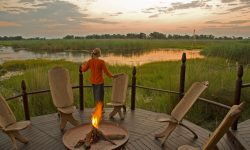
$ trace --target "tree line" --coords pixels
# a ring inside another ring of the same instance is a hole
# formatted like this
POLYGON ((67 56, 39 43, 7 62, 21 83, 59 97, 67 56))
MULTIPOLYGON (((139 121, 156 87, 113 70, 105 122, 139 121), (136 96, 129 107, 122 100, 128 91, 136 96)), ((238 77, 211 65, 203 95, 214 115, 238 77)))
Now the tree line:
POLYGON ((6 36, 0 36, 0 41, 9 40, 46 40, 46 38, 37 37, 33 38, 24 38, 21 36, 8 36, 10 37, 6 36))
MULTIPOLYGON (((226 36, 217 37, 213 35, 200 34, 199 36, 198 34, 192 35, 188 35, 170 34, 166 34, 158 32, 153 32, 149 34, 141 33, 137 33, 119 34, 95 34, 83 36, 66 35, 61 39, 172 39, 176 40, 178 39, 203 40, 212 40, 216 39, 221 40, 242 40, 245 38, 241 37, 237 37, 233 36, 232 37, 226 36)), ((36 38, 24 38, 21 36, 13 36, 9 37, 5 36, 0 36, 0 40, 46 40, 46 38, 34 37, 36 38)), ((250 37, 246 38, 249 39, 250 39, 250 37)))
POLYGON ((229 36, 215 37, 215 36, 210 34, 210 35, 203 34, 197 35, 199 34, 193 35, 188 35, 170 34, 166 34, 158 32, 153 32, 149 34, 148 35, 144 33, 137 33, 119 34, 95 34, 84 36, 80 36, 68 35, 62 38, 65 39, 180 39, 205 40, 211 40, 215 39, 224 40, 241 40, 245 38, 241 37, 234 37, 236 36, 230 37, 229 36))

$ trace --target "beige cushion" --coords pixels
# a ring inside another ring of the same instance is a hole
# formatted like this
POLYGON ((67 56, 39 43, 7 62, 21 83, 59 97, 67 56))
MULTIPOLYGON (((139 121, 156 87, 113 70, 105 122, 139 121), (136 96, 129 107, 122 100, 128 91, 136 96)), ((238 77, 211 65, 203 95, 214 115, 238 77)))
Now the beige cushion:
POLYGON ((61 108, 64 107, 68 107, 73 105, 73 93, 68 70, 65 69, 60 67, 55 67, 50 70, 49 71, 49 76, 48 76, 51 93, 54 105, 61 108))
POLYGON ((71 107, 58 108, 60 107, 57 108, 58 110, 59 111, 66 114, 70 114, 74 112, 75 112, 76 108, 75 106, 69 106, 71 107))
POLYGON ((0 95, 0 124, 1 128, 6 128, 7 126, 16 122, 16 119, 12 111, 7 103, 1 94, 0 95))
POLYGON ((6 126, 8 127, 3 130, 5 131, 17 131, 22 130, 28 127, 29 125, 30 127, 31 122, 29 121, 19 121, 21 122, 17 122, 12 124, 8 126, 6 126))
POLYGON ((128 84, 128 75, 126 74, 120 74, 119 76, 113 79, 112 90, 112 96, 111 103, 116 104, 123 104, 125 103, 126 95, 128 84))
POLYGON ((181 121, 185 115, 189 110, 201 94, 208 86, 208 82, 207 81, 205 82, 197 82, 193 83, 191 87, 189 89, 185 94, 184 96, 180 101, 175 107, 171 113, 171 116, 175 118, 176 120, 181 121))
POLYGON ((115 103, 109 102, 111 103, 107 103, 107 105, 112 106, 123 106, 125 104, 119 103, 115 103))

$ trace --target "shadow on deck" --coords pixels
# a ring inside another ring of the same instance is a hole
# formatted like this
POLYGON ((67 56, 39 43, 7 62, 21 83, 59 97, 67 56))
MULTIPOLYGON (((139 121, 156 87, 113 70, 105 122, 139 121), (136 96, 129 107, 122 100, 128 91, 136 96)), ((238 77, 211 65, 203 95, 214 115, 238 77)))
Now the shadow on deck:
MULTIPOLYGON (((106 114, 105 112, 103 121, 108 122, 112 122, 117 123, 121 125, 128 130, 129 134, 129 142, 125 145, 125 149, 134 150, 138 149, 140 150, 151 149, 153 150, 162 149, 160 146, 160 141, 154 139, 154 134, 159 132, 165 129, 167 123, 160 123, 155 121, 157 117, 162 116, 166 116, 166 114, 152 112, 141 109, 137 109, 134 111, 128 110, 124 121, 120 121, 117 115, 114 120, 108 119, 108 115, 111 110, 110 108, 105 108, 106 114)), ((31 128, 26 129, 21 133, 30 139, 29 143, 25 145, 18 142, 18 146, 20 149, 35 150, 45 150, 43 149, 59 150, 66 149, 62 142, 62 137, 63 133, 59 130, 59 120, 56 113, 52 114, 30 118, 32 123, 31 128)), ((183 122, 194 130, 198 135, 198 139, 193 139, 193 134, 183 128, 179 127, 175 130, 165 143, 164 149, 173 150, 177 149, 180 145, 188 144, 200 147, 209 136, 210 132, 188 121, 184 120, 183 122)), ((0 149, 3 150, 8 149, 12 149, 12 146, 10 140, 7 135, 1 132, 0 135, 0 149)), ((218 143, 219 150, 236 150, 233 145, 228 139, 226 135, 218 143)), ((89 123, 92 109, 85 109, 85 112, 80 112, 75 114, 76 117, 81 119, 82 123, 89 123)), ((73 127, 71 125, 67 124, 66 130, 73 127)))

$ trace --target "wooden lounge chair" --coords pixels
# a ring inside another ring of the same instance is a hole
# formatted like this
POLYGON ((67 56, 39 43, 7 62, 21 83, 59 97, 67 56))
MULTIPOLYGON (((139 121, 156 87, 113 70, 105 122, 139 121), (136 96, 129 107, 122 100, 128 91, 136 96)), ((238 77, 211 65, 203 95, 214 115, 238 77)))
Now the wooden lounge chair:
MULTIPOLYGON (((216 145, 219 141, 229 129, 234 122, 240 115, 241 111, 242 113, 244 103, 239 104, 241 105, 233 105, 230 110, 224 118, 223 120, 213 133, 202 147, 201 149, 204 150, 211 150, 218 149, 216 145)), ((178 150, 200 150, 200 148, 194 147, 188 145, 184 145, 180 147, 179 146, 178 150)))
POLYGON ((118 113, 121 119, 123 120, 124 118, 124 113, 126 112, 126 108, 125 103, 126 95, 128 84, 128 75, 124 74, 120 74, 115 78, 113 79, 112 90, 112 98, 110 103, 108 103, 106 104, 114 107, 113 111, 109 114, 109 117, 112 118, 118 113), (124 110, 123 113, 121 112, 121 108, 125 109, 124 110))
POLYGON ((76 109, 75 105, 74 107, 73 104, 74 100, 73 97, 73 93, 68 70, 65 69, 61 67, 55 67, 50 70, 49 71, 48 76, 51 93, 54 105, 56 106, 60 116, 60 128, 62 131, 65 127, 67 122, 69 122, 73 125, 76 126, 80 124, 76 119, 75 120, 72 114, 76 109))
POLYGON ((193 83, 189 90, 186 92, 184 96, 180 101, 175 107, 172 111, 171 114, 169 118, 161 118, 157 120, 160 122, 168 122, 168 126, 166 128, 162 133, 156 134, 155 133, 155 137, 156 139, 165 137, 164 138, 161 144, 162 148, 163 147, 166 140, 178 125, 184 127, 194 134, 194 138, 198 138, 197 134, 191 129, 187 126, 182 123, 182 120, 186 114, 193 105, 198 98, 201 94, 207 87, 208 86, 208 82, 207 81, 205 82, 197 82, 193 83))
POLYGON ((25 137, 20 134, 19 131, 24 129, 30 126, 30 121, 23 121, 17 122, 15 117, 12 111, 6 101, 0 93, 0 130, 1 130, 9 136, 12 142, 14 149, 17 149, 16 140, 17 140, 23 143, 28 143, 29 140, 25 137))

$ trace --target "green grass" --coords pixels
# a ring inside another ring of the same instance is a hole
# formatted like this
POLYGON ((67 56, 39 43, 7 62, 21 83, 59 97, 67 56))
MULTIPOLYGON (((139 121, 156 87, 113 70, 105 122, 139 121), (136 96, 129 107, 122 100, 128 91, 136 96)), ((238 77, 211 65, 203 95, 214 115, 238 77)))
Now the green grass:
POLYGON ((194 42, 191 40, 151 40, 129 39, 95 39, 73 40, 67 40, 59 39, 57 40, 31 40, 9 41, 0 41, 0 45, 7 46, 11 46, 15 48, 25 48, 29 50, 36 51, 42 50, 42 51, 46 50, 51 52, 56 51, 69 50, 83 50, 81 49, 90 50, 97 47, 98 47, 106 51, 120 52, 125 53, 128 51, 135 50, 145 50, 161 48, 195 49, 201 49, 208 45, 210 45, 216 42, 216 43, 221 41, 209 40, 198 40, 194 42))
POLYGON ((218 57, 222 57, 228 59, 228 61, 232 61, 231 60, 240 62, 241 63, 249 64, 250 62, 250 42, 249 40, 247 41, 237 41, 226 43, 217 43, 204 48, 204 49, 201 53, 207 56, 218 57))
MULTIPOLYGON (((234 89, 237 71, 235 65, 229 67, 225 59, 217 58, 209 58, 205 59, 187 60, 186 84, 185 89, 187 90, 192 83, 196 81, 209 81, 210 84, 208 89, 201 96, 209 99, 229 105, 233 104, 234 89)), ((2 81, 0 85, 0 92, 6 97, 12 96, 21 92, 20 87, 21 80, 25 80, 27 85, 27 91, 32 91, 49 88, 48 84, 47 73, 49 69, 55 66, 62 66, 68 69, 70 73, 72 85, 78 85, 78 73, 79 64, 68 62, 61 60, 56 61, 40 60, 30 60, 26 61, 17 61, 4 63, 3 68, 10 70, 20 68, 24 70, 24 75, 16 76, 8 80, 2 81)), ((180 62, 157 62, 143 65, 137 67, 137 84, 140 85, 152 87, 178 91, 179 80, 180 62)), ((136 107, 157 112, 170 113, 172 109, 178 101, 178 95, 140 89, 137 88, 136 101, 136 107)), ((186 118, 208 129, 213 129, 226 113, 226 111, 212 105, 205 104, 204 102, 197 102, 188 114, 186 118)), ((51 99, 50 93, 45 94, 38 94, 29 97, 29 102, 31 115, 34 116, 56 112, 51 99)), ((23 119, 23 110, 21 100, 14 100, 9 102, 10 105, 18 119, 23 119)), ((129 84, 131 84, 131 79, 132 67, 128 66, 109 66, 112 73, 125 73, 129 74, 129 84)), ((249 119, 250 113, 249 104, 250 98, 249 92, 244 89, 242 93, 242 100, 248 102, 245 110, 242 116, 242 120, 249 119)), ((93 107, 92 89, 84 89, 85 97, 85 107, 93 107)), ((250 71, 246 66, 243 78, 244 83, 250 81, 250 71)), ((110 87, 105 90, 105 102, 110 101, 111 93, 110 87)), ((79 107, 79 99, 78 90, 74 90, 75 104, 79 107)), ((89 86, 89 72, 84 73, 84 84, 89 86)), ((127 105, 130 106, 130 88, 127 94, 127 105)), ((105 78, 105 84, 110 85, 112 80, 108 78, 105 78)))

